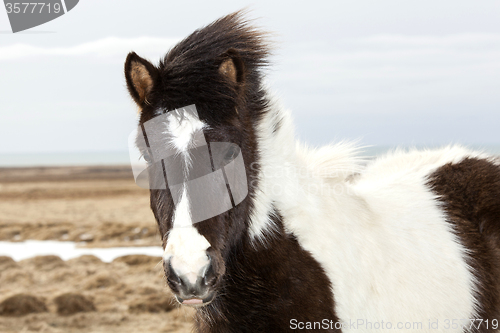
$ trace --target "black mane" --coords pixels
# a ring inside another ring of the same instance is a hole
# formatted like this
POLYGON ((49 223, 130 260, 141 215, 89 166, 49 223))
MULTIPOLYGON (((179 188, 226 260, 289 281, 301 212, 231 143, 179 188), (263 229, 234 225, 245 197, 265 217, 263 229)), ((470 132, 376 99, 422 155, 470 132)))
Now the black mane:
POLYGON ((221 119, 221 111, 235 108, 249 108, 249 114, 258 115, 267 107, 267 102, 261 85, 263 74, 263 70, 269 63, 270 45, 266 40, 268 34, 250 25, 249 21, 244 18, 244 12, 239 11, 228 15, 194 32, 171 49, 160 62, 159 68, 162 91, 158 92, 169 99, 164 107, 171 108, 192 104, 196 104, 198 108, 203 110, 200 116, 205 119, 210 118, 214 105, 220 105, 217 111, 217 120, 221 119), (231 57, 238 68, 238 86, 231 85, 219 75, 218 69, 222 62, 231 57))
POLYGON ((167 53, 160 65, 160 69, 166 68, 168 64, 176 66, 179 65, 183 68, 192 66, 197 67, 209 64, 215 59, 226 52, 229 49, 234 49, 238 51, 248 70, 252 72, 261 67, 268 65, 268 57, 270 53, 270 46, 267 40, 268 34, 250 25, 250 21, 245 19, 243 11, 239 11, 221 18, 202 28, 194 31, 193 33, 181 41, 167 53))

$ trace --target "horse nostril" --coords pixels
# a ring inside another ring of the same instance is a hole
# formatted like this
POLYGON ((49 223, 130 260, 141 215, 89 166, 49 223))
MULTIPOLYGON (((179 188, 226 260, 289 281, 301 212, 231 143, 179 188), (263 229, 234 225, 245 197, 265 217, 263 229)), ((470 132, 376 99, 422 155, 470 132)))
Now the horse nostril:
POLYGON ((169 259, 168 261, 166 273, 168 281, 173 284, 182 285, 183 283, 182 281, 173 268, 171 264, 171 260, 169 259))
POLYGON ((212 262, 212 260, 211 259, 206 270, 205 271, 202 281, 205 286, 213 285, 216 277, 214 269, 212 262))
POLYGON ((190 302, 200 301, 207 302, 211 301, 215 294, 214 289, 217 283, 216 269, 216 265, 212 262, 212 258, 209 256, 207 265, 202 268, 188 270, 181 264, 179 268, 174 269, 174 266, 177 266, 177 261, 166 260, 163 262, 168 285, 181 303, 191 304, 190 302), (198 270, 198 273, 193 272, 198 270))

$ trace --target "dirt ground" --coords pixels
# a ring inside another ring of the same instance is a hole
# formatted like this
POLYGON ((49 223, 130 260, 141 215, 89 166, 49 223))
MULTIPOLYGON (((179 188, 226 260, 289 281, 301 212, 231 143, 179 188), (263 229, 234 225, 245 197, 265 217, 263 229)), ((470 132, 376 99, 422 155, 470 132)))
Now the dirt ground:
MULTIPOLYGON (((191 332, 193 310, 178 306, 165 284, 160 257, 136 256, 119 257, 111 263, 105 263, 93 256, 85 256, 65 261, 56 256, 42 256, 15 262, 9 257, 0 257, 0 332, 191 332)), ((154 218, 149 208, 149 192, 135 185, 129 167, 118 167, 10 168, 0 168, 0 241, 21 241, 29 239, 75 241, 84 246, 100 247, 121 246, 148 246, 161 245, 154 218)))

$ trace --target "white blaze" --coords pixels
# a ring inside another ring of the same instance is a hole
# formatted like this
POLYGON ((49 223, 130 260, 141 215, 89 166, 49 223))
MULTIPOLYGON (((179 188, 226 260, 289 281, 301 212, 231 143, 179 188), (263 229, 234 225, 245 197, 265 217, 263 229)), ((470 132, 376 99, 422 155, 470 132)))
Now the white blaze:
MULTIPOLYGON (((163 257, 165 261, 170 259, 172 267, 179 276, 186 276, 191 283, 195 283, 198 276, 202 275, 210 262, 205 251, 211 246, 207 239, 193 227, 189 199, 185 186, 180 201, 176 206, 173 218, 173 226, 168 235, 168 238, 163 257)), ((172 145, 187 158, 189 145, 193 138, 193 134, 201 130, 206 126, 203 122, 187 113, 185 113, 185 117, 180 119, 173 115, 170 118, 168 129, 173 136, 172 145)))
POLYGON ((188 149, 189 145, 193 138, 193 134, 198 131, 202 130, 207 125, 190 114, 186 112, 184 114, 184 118, 180 119, 176 115, 172 113, 169 117, 168 127, 168 131, 173 135, 173 141, 172 143, 177 150, 182 153, 186 153, 188 149))

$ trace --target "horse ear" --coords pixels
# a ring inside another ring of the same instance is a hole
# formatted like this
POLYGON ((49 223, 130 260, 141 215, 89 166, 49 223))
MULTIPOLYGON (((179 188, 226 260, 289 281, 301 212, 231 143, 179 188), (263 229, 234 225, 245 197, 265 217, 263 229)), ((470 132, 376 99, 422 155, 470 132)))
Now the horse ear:
POLYGON ((148 98, 153 88, 155 82, 158 75, 158 69, 148 61, 138 56, 135 52, 128 53, 125 63, 125 75, 128 89, 130 94, 134 100, 140 107, 149 103, 148 98))
POLYGON ((244 64, 238 52, 234 49, 230 49, 222 55, 224 59, 219 67, 219 73, 231 82, 236 85, 242 84, 244 82, 245 74, 245 69, 244 64))

